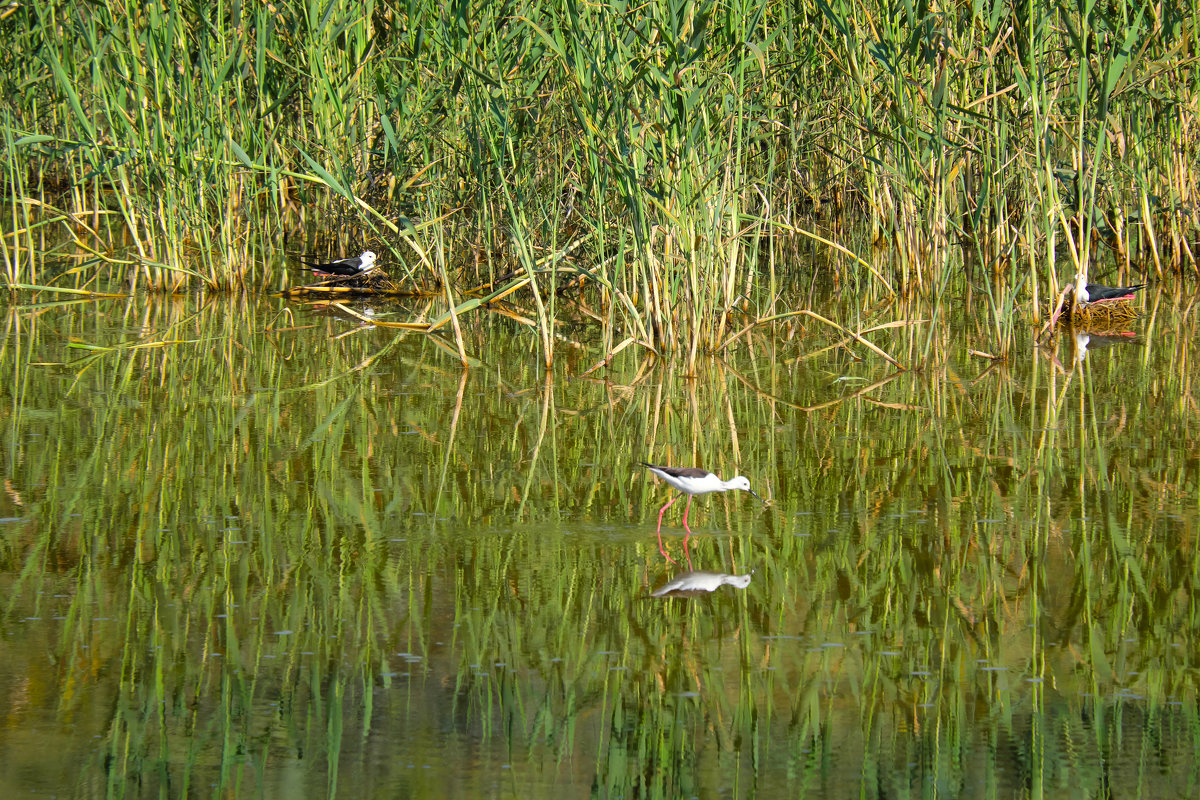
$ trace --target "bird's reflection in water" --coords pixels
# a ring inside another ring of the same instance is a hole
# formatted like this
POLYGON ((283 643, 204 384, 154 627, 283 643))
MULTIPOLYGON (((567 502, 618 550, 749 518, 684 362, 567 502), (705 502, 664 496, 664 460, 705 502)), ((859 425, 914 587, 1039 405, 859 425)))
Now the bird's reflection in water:
POLYGON ((740 575, 700 571, 685 571, 651 593, 651 597, 692 597, 712 592, 724 584, 744 589, 749 585, 753 573, 740 575))
POLYGON ((1086 359, 1089 349, 1095 350, 1116 345, 1133 344, 1140 344, 1141 340, 1132 331, 1113 334, 1098 334, 1078 331, 1073 334, 1071 341, 1073 358, 1075 363, 1081 363, 1086 359))

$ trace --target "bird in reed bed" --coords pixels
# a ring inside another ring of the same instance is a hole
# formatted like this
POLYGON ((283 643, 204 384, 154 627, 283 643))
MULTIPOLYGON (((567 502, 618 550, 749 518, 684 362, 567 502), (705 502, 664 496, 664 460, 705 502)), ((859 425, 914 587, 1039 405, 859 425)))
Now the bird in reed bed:
POLYGON ((1075 282, 1067 289, 1073 291, 1074 304, 1081 307, 1093 303, 1110 303, 1133 299, 1138 291, 1145 287, 1145 284, 1139 284, 1126 287, 1113 287, 1097 284, 1087 283, 1085 276, 1081 272, 1076 275, 1075 282))
POLYGON ((376 269, 376 254, 372 251, 366 250, 359 256, 324 263, 301 260, 305 266, 313 271, 314 275, 325 277, 354 277, 364 275, 376 269))

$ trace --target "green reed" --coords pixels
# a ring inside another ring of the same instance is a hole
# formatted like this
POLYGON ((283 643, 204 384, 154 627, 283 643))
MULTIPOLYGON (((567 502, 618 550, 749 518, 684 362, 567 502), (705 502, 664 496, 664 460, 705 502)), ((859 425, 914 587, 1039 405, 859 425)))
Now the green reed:
MULTIPOLYGON (((8 288, 93 286, 98 273, 141 287, 277 287, 289 265, 281 250, 375 248, 396 277, 444 285, 448 305, 473 312, 481 303, 463 292, 506 277, 517 302, 529 304, 544 362, 552 362, 566 279, 582 279, 581 300, 602 324, 610 355, 625 342, 696 365, 701 354, 722 351, 745 326, 776 315, 779 290, 811 269, 779 259, 807 236, 838 272, 879 294, 918 294, 936 316, 967 281, 990 287, 992 318, 1010 321, 1017 306, 1040 307, 1077 268, 1098 275, 1151 263, 1158 273, 1191 268, 1195 221, 1188 209, 1196 140, 1186 121, 1196 68, 1172 46, 1189 22, 1171 9, 1152 19, 1129 4, 982 5, 939 14, 918 6, 734 3, 658 0, 650 4, 414 3, 401 7, 336 1, 323 5, 224 6, 211 17, 157 3, 128 12, 109 3, 18 8, 4 26, 6 198, 3 230, 8 288), (433 223, 453 260, 439 268, 418 249, 433 223), (814 216, 863 216, 862 239, 814 216), (867 238, 887 248, 891 263, 866 268, 867 238), (861 256, 849 266, 838 262, 837 246, 861 256)), ((1008 351, 1009 334, 998 324, 996 350, 1008 351)))

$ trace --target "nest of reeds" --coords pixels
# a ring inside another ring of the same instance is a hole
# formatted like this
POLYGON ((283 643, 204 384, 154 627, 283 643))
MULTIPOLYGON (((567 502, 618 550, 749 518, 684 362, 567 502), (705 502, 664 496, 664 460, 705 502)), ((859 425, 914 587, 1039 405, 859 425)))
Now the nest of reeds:
POLYGON ((1069 312, 1071 324, 1075 327, 1097 332, 1122 329, 1130 322, 1138 317, 1138 313, 1131 303, 1123 301, 1115 301, 1100 303, 1091 303, 1078 306, 1073 305, 1069 312))
POLYGON ((333 297, 390 297, 411 296, 420 293, 404 287, 394 281, 382 270, 376 269, 364 275, 328 278, 318 282, 289 288, 280 293, 284 297, 294 298, 333 297))
POLYGON ((1073 292, 1069 285, 1060 295, 1051 313, 1050 320, 1042 332, 1055 329, 1060 321, 1077 332, 1101 335, 1127 335, 1129 324, 1139 316, 1137 309, 1127 299, 1089 303, 1077 306, 1073 302, 1073 292))

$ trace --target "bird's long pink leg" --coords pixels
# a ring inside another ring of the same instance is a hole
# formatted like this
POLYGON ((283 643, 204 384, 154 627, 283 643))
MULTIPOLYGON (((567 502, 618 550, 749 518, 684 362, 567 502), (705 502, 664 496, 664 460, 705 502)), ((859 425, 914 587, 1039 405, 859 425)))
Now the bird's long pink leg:
POLYGON ((661 526, 663 515, 668 508, 678 499, 678 496, 673 496, 660 510, 658 518, 658 530, 661 534, 661 526))
POLYGON ((657 535, 660 549, 660 551, 667 560, 673 564, 676 562, 667 554, 661 538, 661 526, 663 514, 678 498, 677 496, 671 498, 660 510, 658 521, 657 535))
POLYGON ((688 550, 688 542, 691 532, 687 522, 687 515, 690 508, 690 504, 692 499, 692 495, 688 495, 688 501, 685 507, 685 512, 683 518, 683 522, 685 530, 685 537, 683 542, 685 554, 688 559, 690 568, 690 554, 688 550))

